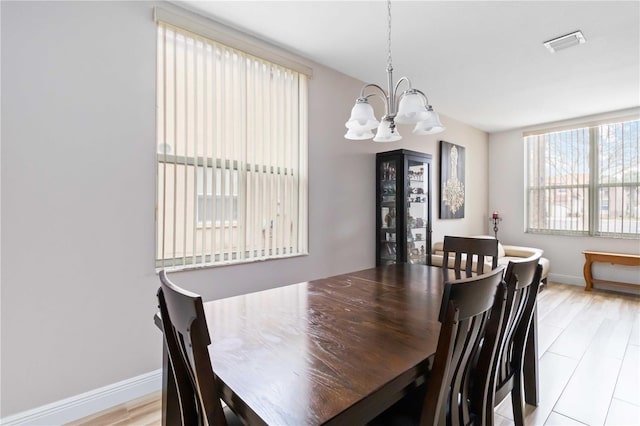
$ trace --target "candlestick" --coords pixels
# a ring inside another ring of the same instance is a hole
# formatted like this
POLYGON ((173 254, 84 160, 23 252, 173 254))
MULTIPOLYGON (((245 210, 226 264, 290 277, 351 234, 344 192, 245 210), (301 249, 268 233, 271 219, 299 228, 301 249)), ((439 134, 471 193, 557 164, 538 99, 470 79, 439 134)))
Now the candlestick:
POLYGON ((493 229, 495 238, 497 239, 498 225, 498 223, 502 221, 502 219, 499 215, 498 211, 494 211, 489 219, 489 220, 493 222, 493 229))

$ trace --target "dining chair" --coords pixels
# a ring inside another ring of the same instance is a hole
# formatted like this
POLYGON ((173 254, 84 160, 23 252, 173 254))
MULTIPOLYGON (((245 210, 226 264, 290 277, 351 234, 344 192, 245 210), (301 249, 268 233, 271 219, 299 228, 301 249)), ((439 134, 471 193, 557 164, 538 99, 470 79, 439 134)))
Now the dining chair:
POLYGON ((424 386, 411 392, 402 400, 369 424, 379 426, 398 425, 453 425, 487 425, 485 408, 490 399, 489 394, 494 391, 490 386, 489 374, 493 365, 493 356, 497 355, 497 341, 485 337, 484 331, 490 321, 501 323, 505 299, 505 291, 503 279, 504 266, 500 266, 486 274, 445 282, 439 317, 441 324, 438 342, 432 365, 424 386), (481 344, 485 356, 478 362, 481 344))
POLYGON ((445 236, 443 243, 443 254, 442 268, 446 271, 449 267, 449 260, 450 254, 454 254, 454 260, 453 269, 455 273, 455 278, 460 280, 463 267, 467 278, 471 276, 472 272, 483 275, 485 262, 491 257, 491 269, 496 269, 498 265, 498 240, 494 238, 480 238, 449 236, 445 236), (474 259, 476 264, 475 272, 473 269, 474 259))
POLYGON ((175 380, 183 426, 219 426, 241 425, 241 421, 227 406, 223 408, 220 398, 220 387, 212 369, 208 348, 210 339, 201 296, 187 291, 175 285, 168 278, 163 269, 159 274, 161 285, 157 293, 165 343, 175 380))
POLYGON ((514 420, 516 426, 524 426, 523 377, 523 369, 526 343, 534 313, 542 272, 542 267, 539 263, 540 253, 536 256, 520 261, 510 261, 505 273, 506 297, 504 311, 504 319, 496 330, 494 322, 487 328, 487 334, 495 334, 498 342, 497 352, 498 356, 494 357, 493 365, 491 369, 491 387, 495 389, 495 393, 490 394, 486 414, 489 424, 493 424, 493 408, 497 405, 511 392, 514 420))

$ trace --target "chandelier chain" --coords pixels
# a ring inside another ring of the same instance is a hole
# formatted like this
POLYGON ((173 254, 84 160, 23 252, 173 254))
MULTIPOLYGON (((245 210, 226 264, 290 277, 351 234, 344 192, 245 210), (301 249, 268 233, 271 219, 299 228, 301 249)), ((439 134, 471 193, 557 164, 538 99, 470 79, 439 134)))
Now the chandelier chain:
POLYGON ((387 64, 388 68, 392 68, 392 64, 391 43, 391 0, 387 0, 388 18, 388 55, 387 64))

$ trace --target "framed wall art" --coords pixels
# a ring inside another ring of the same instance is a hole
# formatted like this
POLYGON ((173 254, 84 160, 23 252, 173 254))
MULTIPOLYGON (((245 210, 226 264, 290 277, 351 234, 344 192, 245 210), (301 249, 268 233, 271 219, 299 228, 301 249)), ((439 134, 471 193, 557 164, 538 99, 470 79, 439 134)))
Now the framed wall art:
POLYGON ((464 218, 465 200, 465 148, 461 146, 450 143, 444 141, 440 141, 440 202, 439 215, 440 219, 451 219, 464 218))

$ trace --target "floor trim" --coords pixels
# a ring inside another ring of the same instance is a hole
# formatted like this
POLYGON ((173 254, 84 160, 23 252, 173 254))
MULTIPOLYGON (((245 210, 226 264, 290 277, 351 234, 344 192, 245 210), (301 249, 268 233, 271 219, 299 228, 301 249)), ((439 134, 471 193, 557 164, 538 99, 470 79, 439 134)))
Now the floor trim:
POLYGON ((580 276, 581 277, 553 273, 549 273, 549 278, 548 276, 549 281, 560 283, 573 285, 580 286, 585 286, 584 277, 580 276))
POLYGON ((161 369, 148 373, 144 374, 78 395, 0 419, 0 425, 6 426, 21 425, 58 425, 73 421, 99 412, 112 407, 162 389, 161 369))

